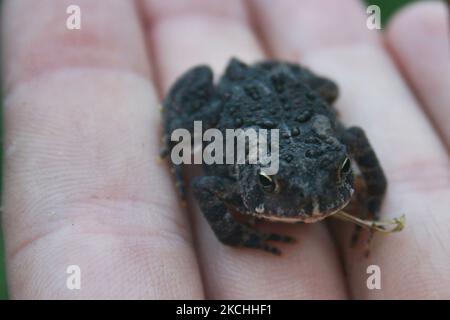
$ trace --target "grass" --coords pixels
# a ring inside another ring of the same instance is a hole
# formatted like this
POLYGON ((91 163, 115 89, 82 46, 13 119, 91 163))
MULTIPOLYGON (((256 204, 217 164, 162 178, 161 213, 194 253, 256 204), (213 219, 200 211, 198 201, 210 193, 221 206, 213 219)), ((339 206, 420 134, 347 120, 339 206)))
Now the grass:
MULTIPOLYGON (((420 0, 365 0, 364 2, 368 5, 378 5, 381 9, 381 18, 383 26, 385 26, 387 22, 392 15, 396 11, 405 4, 420 0)), ((4 259, 3 240, 2 234, 1 221, 0 222, 0 300, 4 299, 8 299, 7 286, 6 282, 5 267, 4 259)), ((2 148, 0 148, 0 156, 3 160, 2 148)), ((2 100, 0 96, 0 107, 3 111, 2 104, 2 100)), ((0 132, 2 129, 0 126, 0 132)), ((0 123, 2 123, 1 118, 0 123)), ((2 176, 0 173, 0 177, 2 176)), ((1 0, 0 1, 1 6, 1 0)), ((0 192, 1 195, 1 189, 0 192)))

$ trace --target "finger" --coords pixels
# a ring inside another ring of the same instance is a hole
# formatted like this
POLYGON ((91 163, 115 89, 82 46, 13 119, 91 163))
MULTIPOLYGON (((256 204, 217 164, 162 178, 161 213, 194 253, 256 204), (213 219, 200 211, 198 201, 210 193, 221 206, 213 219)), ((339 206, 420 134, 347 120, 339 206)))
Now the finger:
POLYGON ((302 59, 303 63, 317 72, 335 80, 340 88, 341 94, 337 106, 345 124, 361 126, 365 129, 384 167, 390 184, 384 206, 382 217, 396 216, 405 212, 407 219, 407 227, 403 232, 385 238, 376 235, 370 257, 366 259, 361 251, 348 248, 352 226, 343 229, 339 223, 338 235, 343 253, 351 290, 356 298, 411 298, 448 297, 449 247, 450 236, 448 230, 450 219, 447 213, 449 185, 449 162, 444 149, 424 115, 374 35, 367 37, 364 13, 356 1, 346 2, 348 7, 333 6, 333 0, 281 2, 277 11, 267 2, 255 1, 260 19, 265 19, 263 28, 266 41, 273 51, 277 50, 278 57, 291 57, 293 52, 302 59), (367 290, 367 267, 373 264, 380 265, 382 277, 382 290, 367 290), (305 40, 279 43, 274 40, 281 35, 267 30, 277 30, 281 33, 293 30, 309 30, 310 34, 305 40), (316 29, 313 20, 319 18, 331 26, 342 24, 343 30, 351 30, 345 38, 341 34, 341 28, 316 29), (329 43, 326 39, 342 38, 346 41, 329 43), (361 12, 352 17, 348 12, 361 12), (282 16, 267 17, 284 12, 282 16), (314 45, 309 47, 309 38, 314 45), (332 10, 322 10, 331 6, 332 10), (288 3, 292 6, 286 9, 288 3))
POLYGON ((378 38, 366 28, 366 22, 361 10, 361 6, 353 0, 348 1, 304 0, 283 0, 275 5, 269 0, 254 0, 248 2, 255 16, 256 23, 268 51, 273 56, 295 61, 301 59, 306 53, 321 51, 332 48, 352 45, 360 43, 378 43, 378 38), (351 21, 359 25, 356 29, 346 21, 351 21), (319 14, 319 10, 323 12, 319 14))
MULTIPOLYGON (((197 241, 205 288, 209 298, 345 298, 345 288, 341 279, 340 267, 331 240, 323 226, 282 228, 276 231, 292 235, 295 231, 298 241, 297 245, 283 245, 284 256, 276 257, 255 250, 237 249, 224 246, 216 238, 200 212, 196 210, 193 221, 197 241)), ((232 55, 248 62, 252 62, 263 57, 258 41, 250 29, 243 6, 237 1, 228 1, 223 3, 208 1, 173 1, 169 2, 153 1, 145 1, 150 26, 148 36, 158 64, 158 73, 162 91, 166 93, 175 78, 192 66, 200 63, 212 65, 216 76, 222 73, 225 65, 232 55)))
POLYGON ((419 3, 405 9, 395 17, 389 26, 386 39, 388 47, 408 82, 442 136, 443 141, 447 144, 447 148, 450 148, 450 128, 448 124, 450 117, 450 109, 448 105, 450 98, 450 75, 449 42, 450 36, 448 26, 448 15, 445 3, 429 2, 419 3))
POLYGON ((12 298, 185 298, 202 297, 202 288, 186 220, 179 213, 168 177, 155 162, 158 149, 156 98, 148 74, 149 69, 142 35, 132 1, 76 1, 82 11, 81 31, 65 29, 66 9, 72 1, 45 1, 15 0, 4 3, 3 46, 6 51, 3 62, 8 90, 5 106, 5 143, 4 222, 9 283, 12 298), (69 290, 67 268, 75 264, 80 270, 80 290, 69 290))

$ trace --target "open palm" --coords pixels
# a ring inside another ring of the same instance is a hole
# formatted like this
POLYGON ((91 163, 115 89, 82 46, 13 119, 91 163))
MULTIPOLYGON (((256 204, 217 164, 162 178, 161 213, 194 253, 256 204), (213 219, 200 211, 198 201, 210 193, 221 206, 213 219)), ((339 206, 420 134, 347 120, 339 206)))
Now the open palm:
POLYGON ((367 29, 365 11, 358 1, 311 0, 261 1, 163 1, 77 0, 82 12, 82 30, 65 29, 66 8, 75 1, 49 0, 4 0, 2 33, 5 104, 4 117, 5 131, 4 206, 3 221, 10 292, 13 298, 313 298, 450 298, 450 169, 448 149, 450 145, 450 90, 450 74, 445 7, 436 2, 418 4, 397 16, 384 34, 367 29), (283 256, 279 257, 254 250, 229 248, 218 242, 199 211, 195 210, 189 215, 180 207, 169 170, 155 161, 160 147, 160 118, 158 102, 176 78, 193 65, 207 63, 219 75, 232 55, 250 63, 268 57, 301 63, 339 83, 341 94, 336 106, 344 123, 364 127, 388 176, 389 186, 382 213, 385 218, 406 214, 407 226, 403 232, 387 237, 376 235, 369 258, 348 246, 352 227, 339 222, 304 225, 274 225, 271 230, 296 236, 298 243, 282 246, 283 256), (369 290, 366 285, 368 265, 379 265, 382 277, 382 290, 369 290), (81 290, 68 290, 66 286, 67 268, 76 264, 81 270, 81 290))

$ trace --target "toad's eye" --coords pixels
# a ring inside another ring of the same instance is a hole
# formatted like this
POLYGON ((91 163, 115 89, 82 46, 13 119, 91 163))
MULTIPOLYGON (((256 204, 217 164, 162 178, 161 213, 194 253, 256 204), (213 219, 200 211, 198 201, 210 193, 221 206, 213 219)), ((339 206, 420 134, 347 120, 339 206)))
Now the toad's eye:
POLYGON ((274 192, 276 188, 276 185, 271 176, 268 175, 262 172, 260 172, 259 175, 259 179, 262 187, 264 191, 270 192, 274 192))
POLYGON ((351 169, 351 162, 349 158, 347 156, 342 163, 340 167, 339 172, 340 177, 349 173, 351 169))

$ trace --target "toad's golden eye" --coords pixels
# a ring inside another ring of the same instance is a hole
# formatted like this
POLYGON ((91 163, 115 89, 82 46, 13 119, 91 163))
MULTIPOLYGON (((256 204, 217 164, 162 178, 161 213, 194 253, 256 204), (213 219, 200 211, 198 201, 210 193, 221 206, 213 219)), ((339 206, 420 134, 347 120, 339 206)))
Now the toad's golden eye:
POLYGON ((269 192, 274 192, 276 188, 276 185, 271 176, 268 175, 260 171, 259 176, 260 183, 264 191, 269 192))
POLYGON ((351 168, 351 162, 349 158, 347 156, 342 163, 339 170, 339 173, 341 177, 346 174, 350 172, 351 168))

